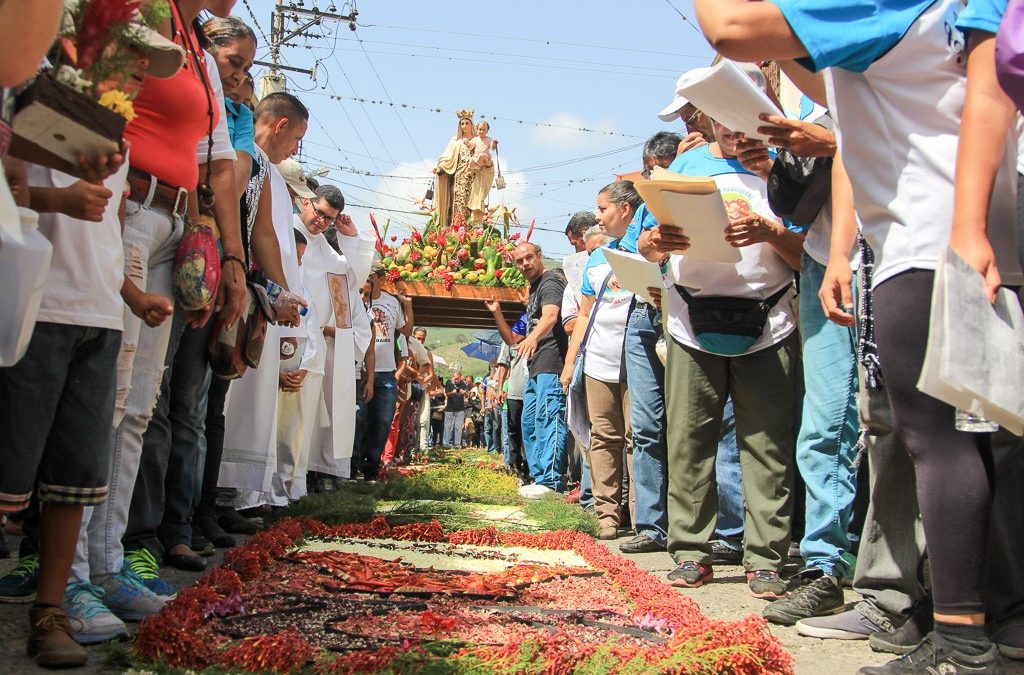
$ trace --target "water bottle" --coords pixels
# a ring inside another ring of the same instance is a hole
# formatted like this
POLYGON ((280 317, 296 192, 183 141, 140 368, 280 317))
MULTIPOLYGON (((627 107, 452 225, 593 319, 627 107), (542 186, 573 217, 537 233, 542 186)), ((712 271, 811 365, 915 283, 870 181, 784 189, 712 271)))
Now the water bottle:
MULTIPOLYGON (((299 297, 283 289, 282 287, 271 280, 267 279, 265 285, 267 293, 273 304, 278 305, 283 302, 289 302, 298 306, 299 297)), ((305 316, 308 311, 308 307, 304 306, 299 306, 299 316, 305 316)))
POLYGON ((968 411, 961 409, 956 409, 955 414, 955 428, 959 431, 975 433, 992 433, 998 431, 999 425, 982 416, 973 414, 968 411))
POLYGON ((52 245, 38 230, 38 215, 35 211, 18 207, 23 242, 18 242, 12 237, 4 236, 0 229, 0 286, 6 290, 0 296, 0 366, 12 366, 24 355, 32 335, 44 289, 52 254, 52 245))

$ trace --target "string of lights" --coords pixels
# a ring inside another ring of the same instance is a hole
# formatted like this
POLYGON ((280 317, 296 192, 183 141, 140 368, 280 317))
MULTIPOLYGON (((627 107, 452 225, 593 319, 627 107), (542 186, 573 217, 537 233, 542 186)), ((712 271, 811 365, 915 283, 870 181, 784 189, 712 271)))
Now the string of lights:
MULTIPOLYGON (((508 122, 523 125, 575 131, 610 136, 628 138, 643 138, 643 136, 602 129, 597 129, 552 123, 532 121, 478 112, 474 116, 479 119, 485 119, 508 122)), ((455 110, 434 106, 428 106, 358 97, 343 96, 335 94, 317 94, 339 101, 350 101, 381 106, 391 107, 445 114, 455 114, 455 110)))

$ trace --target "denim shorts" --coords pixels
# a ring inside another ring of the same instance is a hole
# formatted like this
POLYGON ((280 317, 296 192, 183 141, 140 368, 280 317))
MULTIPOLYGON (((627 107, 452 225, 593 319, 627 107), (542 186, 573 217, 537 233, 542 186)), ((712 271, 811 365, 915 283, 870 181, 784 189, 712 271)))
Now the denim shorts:
POLYGON ((108 457, 114 410, 117 359, 121 341, 121 331, 109 329, 41 322, 36 324, 27 352, 17 364, 0 370, 0 512, 14 512, 27 506, 34 487, 41 502, 90 505, 102 502, 107 496, 108 457))

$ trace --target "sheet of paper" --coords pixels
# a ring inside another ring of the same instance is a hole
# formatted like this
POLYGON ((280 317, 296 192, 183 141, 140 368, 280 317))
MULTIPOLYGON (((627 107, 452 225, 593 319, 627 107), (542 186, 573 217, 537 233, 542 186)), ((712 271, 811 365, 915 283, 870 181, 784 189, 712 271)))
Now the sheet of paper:
POLYGON ((988 303, 982 277, 955 253, 948 249, 936 275, 927 353, 918 388, 922 391, 959 408, 990 419, 1018 435, 1024 434, 1024 313, 1015 294, 1006 289, 1000 289, 995 305, 988 303))
POLYGON ((783 115, 776 104, 732 61, 723 60, 714 66, 688 71, 686 80, 679 88, 679 92, 704 113, 732 131, 745 133, 749 138, 766 141, 767 137, 757 133, 758 127, 764 125, 757 116, 762 113, 783 115))
POLYGON ((647 290, 649 287, 660 288, 664 286, 659 266, 649 261, 637 254, 606 248, 604 253, 614 273, 615 278, 619 285, 633 293, 646 302, 652 303, 653 301, 647 290))
POLYGON ((690 242, 690 248, 681 253, 694 260, 735 264, 741 260, 741 253, 725 240, 725 230, 730 222, 720 193, 716 187, 712 193, 693 193, 692 187, 682 182, 663 180, 651 180, 635 182, 635 187, 660 225, 674 225, 683 229, 690 242))

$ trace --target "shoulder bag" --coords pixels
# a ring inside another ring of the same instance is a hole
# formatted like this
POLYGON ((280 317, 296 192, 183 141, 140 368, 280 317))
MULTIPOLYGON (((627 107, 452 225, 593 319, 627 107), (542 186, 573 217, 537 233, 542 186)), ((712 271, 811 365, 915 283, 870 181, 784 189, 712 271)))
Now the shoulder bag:
POLYGON ((589 318, 588 324, 579 348, 575 361, 571 380, 570 381, 570 389, 578 393, 582 393, 584 389, 585 376, 584 371, 585 359, 587 348, 587 342, 603 297, 613 272, 609 271, 602 283, 592 311, 589 318))

